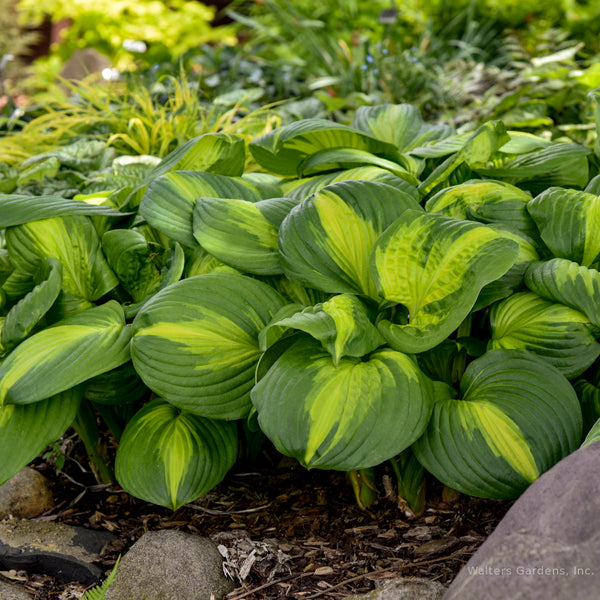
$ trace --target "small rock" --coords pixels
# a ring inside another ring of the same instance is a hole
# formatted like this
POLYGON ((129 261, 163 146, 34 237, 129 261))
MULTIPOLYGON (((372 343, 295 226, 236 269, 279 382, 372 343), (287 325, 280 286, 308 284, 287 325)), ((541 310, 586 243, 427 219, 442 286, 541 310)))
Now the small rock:
POLYGON ((220 600, 234 589, 234 583, 223 575, 222 559, 215 543, 206 538, 176 531, 159 531, 145 533, 121 559, 115 578, 106 595, 106 600, 206 600, 220 600))
POLYGON ((33 596, 32 596, 26 592, 19 586, 5 582, 0 579, 0 598, 3 600, 32 600, 33 596))
POLYGON ((595 600, 600 586, 600 480, 600 443, 596 443, 572 453, 535 481, 515 503, 494 531, 462 569, 450 587, 444 600, 517 600, 525 598, 529 600, 559 599, 580 600, 595 600))
POLYGON ((11 515, 16 518, 23 519, 35 518, 54 506, 54 501, 50 489, 49 481, 36 470, 29 467, 25 467, 13 477, 0 486, 0 520, 11 515))
POLYGON ((400 577, 369 593, 360 595, 354 595, 346 597, 342 600, 441 600, 446 589, 442 585, 436 582, 420 578, 406 578, 400 577))
POLYGON ((69 526, 54 522, 41 522, 21 520, 0 523, 0 567, 5 570, 14 569, 51 575, 65 581, 79 581, 87 585, 97 582, 104 572, 92 563, 99 558, 100 553, 107 543, 115 539, 110 533, 69 526))

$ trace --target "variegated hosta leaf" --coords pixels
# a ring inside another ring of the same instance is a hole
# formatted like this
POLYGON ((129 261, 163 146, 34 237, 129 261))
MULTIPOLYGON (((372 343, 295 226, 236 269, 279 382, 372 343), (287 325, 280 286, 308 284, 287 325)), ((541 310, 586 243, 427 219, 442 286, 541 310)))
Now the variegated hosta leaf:
POLYGON ((546 300, 531 292, 523 292, 514 295, 500 303, 493 306, 490 315, 492 335, 489 345, 490 349, 523 349, 539 356, 554 366, 567 378, 572 378, 580 374, 588 368, 600 354, 600 346, 593 335, 599 331, 592 325, 584 314, 566 306, 546 300))
POLYGON ((282 274, 279 256, 277 251, 278 225, 297 202, 288 199, 266 200, 254 203, 245 200, 210 198, 199 198, 196 203, 193 215, 193 231, 196 241, 211 254, 223 262, 246 272, 261 275, 282 274), (277 211, 278 204, 283 212, 280 219, 273 219, 271 213, 277 211))
POLYGON ((16 474, 26 465, 35 458, 51 443, 59 439, 69 427, 75 418, 83 394, 78 386, 64 391, 49 398, 35 403, 23 405, 8 405, 0 406, 0 485, 16 474))
POLYGON ((194 250, 188 252, 186 259, 184 272, 186 277, 190 277, 215 272, 240 273, 238 270, 224 263, 204 250, 202 247, 197 246, 194 250))
POLYGON ((223 175, 186 171, 175 171, 162 176, 154 180, 148 187, 141 201, 139 214, 151 225, 173 240, 187 247, 195 248, 197 244, 193 236, 192 222, 193 208, 198 197, 237 198, 254 202, 260 201, 260 196, 250 185, 223 175))
POLYGON ((482 125, 469 137, 460 150, 448 158, 433 171, 422 183, 418 188, 425 196, 439 184, 447 180, 455 169, 464 163, 472 168, 484 164, 504 144, 510 139, 502 121, 490 121, 482 125))
POLYGON ((23 274, 35 275, 46 258, 54 258, 60 261, 63 267, 62 285, 64 290, 76 297, 92 302, 98 300, 117 285, 118 281, 103 255, 99 238, 93 225, 88 217, 80 216, 68 216, 37 221, 6 229, 6 244, 12 264, 23 274))
POLYGON ((522 493, 526 487, 557 462, 576 449, 580 442, 582 426, 581 411, 577 397, 569 382, 551 365, 529 353, 517 350, 492 350, 469 365, 461 381, 462 399, 453 398, 449 386, 444 393, 441 384, 437 386, 433 413, 425 434, 412 447, 420 463, 444 484, 469 495, 492 498, 512 498, 522 493))
POLYGON ((1 195, 0 200, 0 228, 20 225, 33 221, 63 216, 80 215, 117 217, 123 217, 127 215, 107 206, 99 206, 82 201, 50 196, 15 195, 1 195))
POLYGON ((505 230, 501 228, 500 229, 504 235, 518 244, 519 251, 514 263, 504 275, 492 282, 486 285, 481 291, 473 308, 472 312, 476 311, 491 305, 494 302, 506 298, 523 287, 524 275, 530 264, 539 260, 539 256, 535 245, 530 241, 520 235, 505 230))
POLYGON ((305 336, 283 353, 252 391, 252 401, 257 411, 260 427, 281 453, 295 458, 307 468, 351 470, 374 466, 396 455, 414 442, 425 429, 431 410, 429 381, 421 372, 412 358, 389 349, 379 350, 362 359, 342 358, 336 367, 331 357, 316 340, 305 336))
POLYGON ((109 264, 121 283, 123 287, 135 302, 140 302, 154 292, 160 284, 161 275, 156 265, 152 260, 152 251, 143 235, 137 231, 126 229, 113 229, 105 233, 102 238, 102 245, 109 264))
POLYGON ((284 196, 282 185, 284 180, 278 176, 269 173, 257 172, 250 172, 242 175, 241 180, 250 184, 255 188, 262 199, 279 198, 284 196))
POLYGON ((459 185, 443 189, 428 200, 425 206, 427 212, 440 214, 459 219, 467 219, 486 224, 502 225, 508 230, 534 238, 538 235, 536 226, 527 211, 527 204, 531 199, 530 195, 516 187, 500 181, 485 180, 472 180, 459 185))
POLYGON ((362 106, 357 109, 352 123, 352 127, 396 146, 400 152, 404 153, 428 143, 434 142, 448 137, 454 133, 454 129, 448 125, 433 125, 425 123, 418 108, 409 104, 386 105, 362 106))
POLYGON ((592 427, 588 433, 583 443, 582 442, 582 447, 587 446, 595 442, 600 441, 600 418, 592 427))
POLYGON ((588 148, 574 143, 554 143, 549 147, 520 156, 505 166, 492 168, 488 167, 477 169, 477 173, 487 178, 501 179, 536 193, 540 192, 551 186, 574 187, 583 188, 589 179, 589 166, 587 156, 592 152, 588 148))
POLYGON ((349 294, 341 294, 333 297, 328 301, 306 308, 291 305, 291 312, 286 306, 281 310, 260 334, 259 341, 261 349, 265 350, 277 340, 289 328, 304 331, 321 342, 323 346, 332 356, 335 366, 343 356, 362 357, 386 342, 372 323, 367 308, 357 297, 349 294))
POLYGON ((566 259, 557 258, 548 261, 532 263, 528 268, 524 277, 525 284, 531 291, 544 298, 563 304, 581 312, 596 326, 600 328, 600 274, 597 270, 581 266, 577 263, 566 259))
POLYGON ((279 233, 279 250, 284 273, 291 279, 306 286, 333 293, 347 293, 362 294, 375 299, 380 299, 368 271, 368 257, 375 242, 382 232, 407 209, 423 210, 415 200, 402 192, 384 184, 362 181, 349 181, 330 185, 305 200, 291 211, 281 225, 279 233))
POLYGON ((136 497, 174 510, 206 493, 220 482, 235 462, 238 448, 237 429, 235 423, 202 418, 186 411, 182 411, 159 399, 155 399, 138 412, 128 424, 121 439, 116 459, 116 476, 121 486, 129 493, 136 497))
POLYGON ((321 150, 329 150, 335 148, 353 148, 366 151, 393 161, 400 158, 399 153, 394 146, 350 127, 327 120, 311 119, 304 119, 288 125, 278 128, 250 142, 249 148, 255 160, 268 171, 285 176, 296 176, 298 167, 303 160, 321 150))
POLYGON ((366 151, 353 148, 334 148, 321 150, 305 158, 297 167, 299 177, 306 177, 334 170, 348 169, 361 166, 371 165, 386 169, 414 186, 419 186, 419 181, 414 174, 408 170, 411 166, 408 160, 401 160, 400 156, 396 162, 380 157, 366 151))
POLYGON ((556 257, 569 259, 587 267, 596 262, 600 254, 600 196, 576 190, 554 187, 548 189, 529 202, 528 209, 540 232, 541 237, 552 253, 556 257))
POLYGON ((130 327, 126 326, 122 308, 117 302, 111 301, 101 306, 91 308, 53 325, 29 337, 13 350, 0 366, 0 405, 34 403, 68 389, 95 376, 112 369, 129 360, 130 327))
POLYGON ((390 459, 397 482, 398 505, 403 511, 406 516, 410 518, 420 517, 425 512, 425 489, 426 485, 425 476, 425 470, 411 450, 407 449, 397 457, 390 459))
POLYGON ((397 350, 411 354, 425 351, 435 346, 452 333, 470 312, 482 287, 502 276, 513 264, 518 253, 518 244, 490 227, 438 215, 406 211, 377 241, 371 255, 371 273, 381 297, 402 305, 408 310, 408 322, 401 324, 382 317, 378 323, 378 328, 390 345, 397 350))
POLYGON ((400 190, 412 197, 415 201, 419 202, 419 195, 417 189, 404 180, 393 174, 388 170, 372 166, 356 167, 351 169, 299 179, 294 179, 287 181, 282 184, 282 190, 287 197, 299 200, 303 200, 310 195, 317 192, 324 187, 330 184, 342 181, 357 180, 372 181, 387 184, 400 190))
POLYGON ((62 280, 62 265, 57 259, 49 258, 42 263, 37 279, 40 283, 30 292, 11 308, 1 329, 0 342, 4 351, 10 350, 29 335, 33 328, 47 312, 56 300, 61 290, 62 280))
POLYGON ((173 404, 201 416, 223 419, 245 418, 250 408, 250 390, 254 382, 254 371, 261 354, 258 344, 258 335, 279 309, 286 304, 282 296, 265 284, 245 276, 227 273, 212 273, 183 280, 157 293, 142 307, 133 324, 132 355, 134 366, 148 387, 173 404))

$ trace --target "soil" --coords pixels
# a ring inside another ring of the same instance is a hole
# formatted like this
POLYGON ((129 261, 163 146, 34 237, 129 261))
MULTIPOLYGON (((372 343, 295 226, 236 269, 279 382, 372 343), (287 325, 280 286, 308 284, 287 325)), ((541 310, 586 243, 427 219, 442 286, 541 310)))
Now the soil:
MULTIPOLYGON (((377 474, 381 489, 378 501, 367 511, 357 507, 351 487, 344 473, 328 471, 308 471, 290 459, 268 452, 253 466, 232 471, 216 489, 175 512, 131 497, 116 485, 99 485, 94 478, 70 452, 63 470, 59 472, 46 462, 38 461, 33 465, 50 479, 57 506, 37 519, 111 531, 118 539, 106 549, 98 564, 108 574, 118 558, 146 531, 174 529, 211 538, 221 545, 221 552, 226 556, 225 567, 238 586, 226 600, 272 600, 283 598, 338 600, 348 595, 367 592, 398 576, 422 577, 448 585, 463 565, 493 530, 510 506, 511 502, 484 500, 450 493, 434 481, 428 483, 428 503, 424 514, 418 519, 407 519, 393 495, 390 475, 383 467, 377 474)), ((0 577, 22 584, 35 600, 72 600, 83 597, 85 587, 81 584, 59 581, 45 575, 3 571, 0 577)))

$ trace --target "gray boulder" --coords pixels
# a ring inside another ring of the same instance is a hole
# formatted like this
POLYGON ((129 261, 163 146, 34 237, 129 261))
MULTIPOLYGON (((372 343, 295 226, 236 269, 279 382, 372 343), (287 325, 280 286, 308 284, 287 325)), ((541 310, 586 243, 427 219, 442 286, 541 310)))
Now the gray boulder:
POLYGON ((436 582, 420 578, 406 578, 400 577, 367 594, 347 596, 342 600, 442 600, 445 589, 442 585, 436 582))
POLYGON ((3 600, 32 600, 33 596, 28 593, 22 588, 19 586, 0 580, 0 598, 3 600))
POLYGON ((158 531, 145 533, 122 558, 119 564, 115 578, 106 595, 106 600, 198 600, 220 600, 235 587, 232 581, 226 578, 223 573, 223 560, 217 549, 217 545, 209 539, 176 531, 158 531))
POLYGON ((595 600, 600 596, 600 466, 600 443, 596 443, 572 453, 533 483, 511 508, 495 530, 460 572, 446 594, 444 600, 544 600, 548 599, 595 600))
POLYGON ((11 515, 16 518, 25 519, 37 517, 54 506, 54 502, 49 482, 44 476, 34 469, 25 467, 13 477, 0 486, 0 520, 11 515))

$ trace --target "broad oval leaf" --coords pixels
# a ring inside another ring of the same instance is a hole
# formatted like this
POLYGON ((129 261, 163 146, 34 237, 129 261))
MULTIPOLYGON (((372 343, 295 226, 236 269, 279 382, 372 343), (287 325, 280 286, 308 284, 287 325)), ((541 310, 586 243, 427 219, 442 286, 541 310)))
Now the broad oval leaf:
POLYGON ((118 284, 118 280, 110 268, 102 252, 99 238, 90 218, 82 216, 69 216, 40 220, 6 229, 6 244, 11 261, 16 270, 24 274, 35 275, 46 258, 54 258, 62 262, 63 272, 62 283, 63 289, 75 297, 92 302, 101 298, 118 284))
POLYGON ((116 458, 116 476, 121 486, 129 493, 136 497, 174 510, 206 493, 220 482, 235 462, 238 448, 237 427, 234 423, 203 418, 179 409, 159 399, 155 399, 138 412, 128 424, 122 436, 116 458))
POLYGON ((5 351, 9 350, 26 338, 40 320, 49 310, 60 294, 62 283, 62 264, 56 259, 48 258, 43 262, 37 277, 39 282, 34 289, 30 292, 11 308, 1 329, 0 342, 5 351))
POLYGON ((490 227, 438 215, 406 211, 377 241, 371 255, 371 274, 381 296, 387 300, 403 305, 408 311, 408 323, 396 323, 382 316, 377 326, 389 344, 397 350, 411 354, 425 351, 439 344, 461 323, 471 310, 481 289, 487 284, 502 276, 513 264, 518 253, 518 244, 490 227))
POLYGON ((285 176, 296 176, 299 164, 310 156, 322 150, 330 150, 334 148, 352 148, 366 151, 393 161, 400 157, 397 149, 392 145, 350 127, 327 120, 313 119, 304 119, 288 125, 278 128, 250 142, 249 148, 255 160, 264 168, 270 172, 285 176))
POLYGON ((68 389, 93 377, 129 361, 130 326, 126 326, 122 308, 116 301, 110 301, 102 306, 91 308, 53 325, 26 339, 11 352, 0 366, 0 405, 11 404, 28 404, 40 401, 68 389))
POLYGON ((320 341, 325 349, 332 355, 335 366, 343 356, 363 357, 385 343, 372 321, 366 306, 355 296, 348 294, 339 294, 324 302, 311 307, 287 306, 282 309, 259 335, 259 342, 261 349, 265 350, 289 328, 303 331, 320 341), (278 332, 275 336, 274 328, 278 332))
POLYGON ((140 203, 139 214, 151 225, 173 240, 187 247, 195 248, 197 244, 193 236, 192 217, 196 199, 200 197, 235 198, 256 202, 262 199, 250 184, 222 175, 189 171, 175 171, 162 176, 154 180, 148 187, 140 203))
POLYGON ((133 367, 131 361, 129 361, 116 368, 96 376, 86 381, 83 385, 84 393, 84 397, 91 402, 103 405, 118 405, 122 406, 139 401, 149 394, 150 390, 144 385, 141 379, 133 367))
POLYGON ((205 197, 197 199, 193 214, 193 233, 197 242, 211 254, 223 262, 246 272, 261 275, 272 275, 282 273, 279 256, 277 249, 278 229, 265 216, 260 208, 260 204, 243 200, 212 198, 205 197))
POLYGON ((587 267, 596 262, 600 254, 600 196, 581 191, 554 187, 548 189, 529 202, 527 207, 540 232, 541 238, 555 257, 569 259, 587 267))
POLYGON ((382 232, 407 209, 422 210, 415 200, 402 192, 384 184, 362 181, 349 181, 330 185, 305 200, 291 211, 282 224, 279 231, 279 250, 284 273, 293 281, 328 292, 361 294, 376 299, 380 299, 368 271, 368 257, 375 242, 382 232))
POLYGON ((556 258, 548 261, 540 261, 532 263, 528 268, 524 277, 524 282, 529 289, 541 297, 563 304, 581 312, 596 326, 600 328, 600 274, 596 269, 587 268, 567 259, 556 258))
POLYGON ((20 405, 5 405, 0 407, 0 485, 16 474, 26 465, 35 458, 51 443, 59 439, 74 421, 82 396, 81 387, 74 387, 41 401, 30 404, 20 405))
POLYGON ((553 367, 541 359, 520 350, 492 350, 469 365, 461 381, 462 399, 454 399, 438 385, 432 417, 425 433, 412 447, 420 463, 443 483, 464 493, 474 496, 500 499, 518 497, 526 487, 557 462, 576 449, 580 442, 582 426, 581 410, 575 392, 566 379, 553 367))
POLYGON ((596 359, 600 354, 600 345, 596 341, 594 335, 597 331, 584 314, 566 306, 546 300, 531 292, 523 292, 512 296, 492 307, 490 317, 492 336, 489 345, 490 349, 523 349, 535 354, 550 363, 566 377, 570 379, 584 372, 596 359))
POLYGON ((416 440, 424 430, 429 419, 431 408, 430 390, 427 378, 422 374, 412 358, 389 349, 378 350, 362 360, 357 358, 342 358, 336 367, 331 357, 316 340, 304 336, 282 354, 252 391, 252 401, 257 411, 260 427, 281 453, 295 458, 307 468, 351 470, 374 466, 396 455, 416 440))
POLYGON ((150 389, 176 406, 202 416, 228 420, 246 417, 250 408, 250 390, 254 382, 254 371, 261 354, 258 344, 258 335, 279 309, 286 304, 282 296, 265 284, 245 276, 228 273, 211 273, 182 280, 158 293, 143 306, 133 323, 132 356, 135 368, 150 389))

